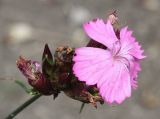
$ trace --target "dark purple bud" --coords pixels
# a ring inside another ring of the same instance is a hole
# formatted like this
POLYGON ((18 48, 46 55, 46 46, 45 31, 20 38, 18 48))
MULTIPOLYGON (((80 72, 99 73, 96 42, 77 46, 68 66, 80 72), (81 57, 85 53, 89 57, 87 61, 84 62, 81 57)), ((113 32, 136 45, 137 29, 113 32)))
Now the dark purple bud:
POLYGON ((97 104, 95 103, 100 102, 102 105, 103 103, 104 102, 102 98, 97 92, 96 90, 96 93, 93 85, 93 87, 89 87, 87 86, 82 82, 75 82, 73 83, 72 83, 69 90, 65 90, 64 92, 65 94, 73 99, 78 100, 85 103, 89 103, 93 104, 94 107, 97 107, 97 104), (92 90, 92 92, 88 91, 91 90, 92 90))
POLYGON ((56 51, 54 55, 55 61, 57 65, 61 65, 62 67, 62 65, 71 64, 72 62, 72 60, 74 49, 70 47, 66 46, 62 47, 58 47, 56 50, 56 51))
POLYGON ((52 90, 50 81, 45 79, 45 78, 41 71, 41 67, 40 63, 39 63, 36 61, 27 60, 21 57, 19 57, 19 58, 16 63, 17 63, 17 65, 19 69, 28 80, 29 84, 41 93, 45 95, 49 95, 52 94, 52 90))

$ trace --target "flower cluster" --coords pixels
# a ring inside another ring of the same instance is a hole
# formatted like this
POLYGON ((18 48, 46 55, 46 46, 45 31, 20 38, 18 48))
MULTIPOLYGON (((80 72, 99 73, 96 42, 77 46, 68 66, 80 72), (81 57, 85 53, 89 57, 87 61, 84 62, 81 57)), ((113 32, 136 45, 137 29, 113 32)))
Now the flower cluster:
POLYGON ((73 99, 78 100, 84 103, 92 103, 96 108, 96 102, 103 104, 104 101, 108 103, 122 103, 126 98, 131 96, 131 88, 137 88, 137 79, 138 73, 141 69, 140 66, 140 62, 144 57, 143 52, 140 45, 132 35, 132 31, 125 27, 119 30, 118 23, 118 18, 114 11, 114 13, 110 14, 106 22, 101 19, 95 19, 83 25, 84 29, 86 33, 91 39, 86 47, 78 48, 71 48, 67 46, 62 47, 58 47, 54 54, 52 58, 52 54, 47 44, 45 46, 42 58, 42 65, 36 61, 27 60, 21 57, 17 61, 17 65, 20 70, 28 80, 29 84, 36 90, 40 93, 44 95, 53 95, 55 99, 61 91, 65 92, 64 93, 73 99))
POLYGON ((44 51, 42 59, 42 64, 38 63, 37 61, 33 61, 25 59, 26 58, 20 57, 17 61, 17 65, 19 69, 28 80, 29 84, 42 95, 53 95, 55 99, 62 90, 67 96, 68 96, 73 99, 78 100, 84 103, 92 103, 96 108, 96 102, 101 102, 99 103, 103 104, 103 100, 99 94, 97 89, 96 86, 87 86, 84 82, 80 82, 75 76, 73 73, 72 69, 73 63, 72 59, 74 54, 74 49, 73 49, 69 47, 58 47, 54 55, 54 61, 51 52, 47 44, 44 49, 44 51))

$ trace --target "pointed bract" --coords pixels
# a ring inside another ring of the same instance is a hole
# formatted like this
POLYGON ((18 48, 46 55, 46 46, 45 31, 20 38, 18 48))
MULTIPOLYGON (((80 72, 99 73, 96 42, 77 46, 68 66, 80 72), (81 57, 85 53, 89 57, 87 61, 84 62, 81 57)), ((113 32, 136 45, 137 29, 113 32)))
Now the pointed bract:
POLYGON ((46 78, 48 78, 48 74, 49 76, 48 72, 51 72, 54 68, 54 66, 53 57, 48 45, 49 44, 46 44, 44 50, 42 58, 42 71, 46 78))

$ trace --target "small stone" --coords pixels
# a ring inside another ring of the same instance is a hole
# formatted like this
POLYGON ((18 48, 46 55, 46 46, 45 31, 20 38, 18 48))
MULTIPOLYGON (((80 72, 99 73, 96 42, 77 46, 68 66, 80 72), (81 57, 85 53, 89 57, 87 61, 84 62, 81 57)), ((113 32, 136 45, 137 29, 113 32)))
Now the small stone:
POLYGON ((71 21, 71 23, 76 24, 74 25, 79 25, 83 23, 85 21, 89 19, 90 15, 90 14, 89 10, 80 6, 76 7, 71 8, 69 15, 69 17, 71 21))
POLYGON ((27 41, 27 40, 31 40, 32 32, 32 28, 29 24, 23 23, 18 23, 14 24, 10 26, 6 37, 7 37, 7 42, 17 44, 17 43, 21 43, 27 41))

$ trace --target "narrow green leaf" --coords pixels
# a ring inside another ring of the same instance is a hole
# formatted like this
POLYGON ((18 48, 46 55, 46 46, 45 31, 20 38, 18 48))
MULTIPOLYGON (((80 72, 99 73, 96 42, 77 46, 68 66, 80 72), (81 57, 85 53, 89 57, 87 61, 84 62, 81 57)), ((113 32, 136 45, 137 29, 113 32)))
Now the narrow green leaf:
POLYGON ((15 79, 15 83, 19 85, 22 89, 24 89, 25 92, 31 95, 36 95, 40 94, 36 89, 27 87, 22 81, 16 80, 15 79))
POLYGON ((25 89, 23 90, 27 93, 30 93, 29 89, 30 90, 23 82, 22 82, 18 80, 15 80, 15 83, 19 85, 22 89, 25 89))

